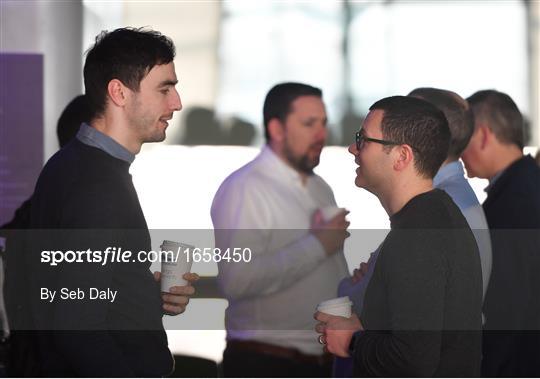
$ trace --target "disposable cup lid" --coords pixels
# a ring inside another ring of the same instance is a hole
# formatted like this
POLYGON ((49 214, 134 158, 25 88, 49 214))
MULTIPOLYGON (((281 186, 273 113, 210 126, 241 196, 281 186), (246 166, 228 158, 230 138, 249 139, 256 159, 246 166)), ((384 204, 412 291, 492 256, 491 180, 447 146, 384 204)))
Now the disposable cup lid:
POLYGON ((164 240, 159 248, 170 247, 168 246, 175 247, 194 248, 194 246, 184 243, 173 241, 168 240, 164 240))
POLYGON ((323 218, 327 221, 331 220, 331 219, 344 210, 344 208, 336 206, 327 206, 320 209, 322 213, 323 218))
POLYGON ((352 302, 348 302, 350 303, 345 303, 337 305, 331 306, 325 306, 321 307, 319 306, 318 305, 317 310, 322 312, 325 313, 329 313, 330 311, 343 309, 350 310, 352 305, 352 302))
POLYGON ((318 306, 318 308, 323 308, 336 306, 340 306, 348 304, 352 304, 348 296, 343 296, 345 297, 341 297, 321 302, 318 306))

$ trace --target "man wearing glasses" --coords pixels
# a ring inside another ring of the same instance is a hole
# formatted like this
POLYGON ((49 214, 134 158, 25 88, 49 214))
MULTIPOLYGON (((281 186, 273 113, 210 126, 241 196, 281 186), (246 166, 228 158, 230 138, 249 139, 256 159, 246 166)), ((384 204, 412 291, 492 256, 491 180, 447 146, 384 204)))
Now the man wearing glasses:
POLYGON ((409 97, 397 96, 383 99, 374 104, 349 150, 354 155, 357 165, 355 184, 375 194, 390 217, 391 230, 382 244, 366 294, 361 314, 346 318, 317 313, 316 318, 320 322, 316 328, 329 351, 340 357, 354 357, 354 376, 478 376, 480 372, 482 281, 478 250, 473 234, 459 209, 445 192, 433 188, 433 178, 447 156, 450 134, 447 121, 443 113, 426 101, 409 97))

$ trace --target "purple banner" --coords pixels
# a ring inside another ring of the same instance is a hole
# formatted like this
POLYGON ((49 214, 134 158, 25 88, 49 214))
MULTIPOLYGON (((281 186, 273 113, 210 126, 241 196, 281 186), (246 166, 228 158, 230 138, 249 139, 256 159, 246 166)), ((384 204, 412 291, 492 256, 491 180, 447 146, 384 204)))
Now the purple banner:
POLYGON ((32 194, 38 176, 43 164, 43 131, 44 127, 43 110, 43 56, 39 54, 0 54, 0 226, 12 218, 16 209, 32 194))

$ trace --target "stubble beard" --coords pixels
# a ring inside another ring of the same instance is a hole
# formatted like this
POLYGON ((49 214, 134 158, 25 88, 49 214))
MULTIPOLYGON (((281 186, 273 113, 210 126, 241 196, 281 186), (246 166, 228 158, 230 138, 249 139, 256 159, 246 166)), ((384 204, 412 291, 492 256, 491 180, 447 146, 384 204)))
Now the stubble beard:
POLYGON ((313 169, 318 165, 320 160, 320 156, 318 156, 312 160, 309 157, 308 152, 300 156, 295 156, 291 148, 285 143, 284 154, 287 160, 293 168, 302 173, 309 175, 313 175, 313 169))
MULTIPOLYGON (((143 114, 138 114, 135 111, 131 116, 129 122, 131 128, 133 132, 137 134, 141 143, 160 142, 164 140, 166 136, 166 132, 164 126, 162 129, 161 125, 155 125, 161 121, 157 120, 154 120, 151 116, 143 114)), ((136 103, 135 106, 140 108, 140 103, 136 103)))

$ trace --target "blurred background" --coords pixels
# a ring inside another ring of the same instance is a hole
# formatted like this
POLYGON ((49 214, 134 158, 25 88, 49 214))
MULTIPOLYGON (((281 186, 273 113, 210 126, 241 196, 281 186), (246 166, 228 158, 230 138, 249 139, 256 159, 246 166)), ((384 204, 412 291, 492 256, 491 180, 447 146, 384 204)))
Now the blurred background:
MULTIPOLYGON (((173 38, 177 51, 175 65, 179 81, 178 88, 184 108, 176 113, 168 129, 167 141, 160 144, 146 144, 131 169, 149 227, 153 229, 208 229, 212 227, 209 211, 213 196, 223 179, 255 156, 263 142, 262 123, 262 106, 265 94, 278 81, 299 81, 322 87, 330 121, 330 137, 317 171, 334 189, 338 204, 350 210, 351 229, 380 229, 388 227, 387 217, 375 197, 353 186, 355 163, 344 147, 352 142, 370 105, 382 97, 399 94, 404 95, 417 87, 436 87, 449 89, 466 98, 477 90, 491 88, 508 93, 515 101, 527 120, 527 151, 534 153, 540 143, 540 1, 509 0, 477 1, 400 1, 396 0, 342 1, 96 1, 0 0, 0 224, 9 220, 18 206, 31 194, 41 167, 58 148, 55 127, 60 113, 72 98, 84 92, 82 77, 84 54, 101 31, 126 26, 147 26, 173 38)), ((227 302, 210 290, 204 298, 194 299, 181 319, 186 330, 169 331, 171 349, 176 353, 203 357, 217 362, 221 360, 225 334, 223 330, 197 331, 197 314, 213 314, 221 323, 227 302)), ((351 271, 371 253, 372 246, 367 246, 361 251, 348 249, 344 249, 351 271)), ((475 179, 472 183, 480 201, 484 200, 485 181, 475 179)), ((207 265, 193 269, 209 277, 216 276, 217 266, 207 265)))

